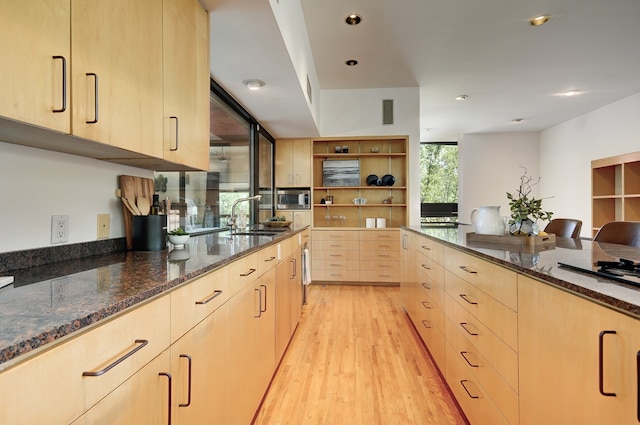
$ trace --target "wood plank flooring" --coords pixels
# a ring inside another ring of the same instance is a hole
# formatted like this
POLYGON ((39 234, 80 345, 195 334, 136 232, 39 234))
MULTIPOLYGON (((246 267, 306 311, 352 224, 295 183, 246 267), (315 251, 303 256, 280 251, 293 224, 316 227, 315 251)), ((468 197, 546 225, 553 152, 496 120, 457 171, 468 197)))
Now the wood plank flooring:
POLYGON ((458 410, 404 312, 400 306, 400 287, 329 285, 310 285, 308 295, 308 304, 304 306, 301 321, 254 421, 254 425, 403 425, 407 424, 426 425, 462 425, 467 423, 458 410))

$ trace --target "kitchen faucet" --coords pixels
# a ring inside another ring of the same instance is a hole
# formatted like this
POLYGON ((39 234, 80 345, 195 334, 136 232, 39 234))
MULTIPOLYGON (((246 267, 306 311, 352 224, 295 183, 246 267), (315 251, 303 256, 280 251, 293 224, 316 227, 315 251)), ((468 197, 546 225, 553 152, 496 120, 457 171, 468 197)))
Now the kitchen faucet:
POLYGON ((257 195, 249 197, 241 198, 240 198, 234 201, 232 205, 231 213, 231 217, 229 218, 228 223, 230 231, 232 235, 237 228, 237 227, 235 211, 236 205, 241 202, 245 202, 253 200, 257 200, 261 199, 262 195, 257 195))

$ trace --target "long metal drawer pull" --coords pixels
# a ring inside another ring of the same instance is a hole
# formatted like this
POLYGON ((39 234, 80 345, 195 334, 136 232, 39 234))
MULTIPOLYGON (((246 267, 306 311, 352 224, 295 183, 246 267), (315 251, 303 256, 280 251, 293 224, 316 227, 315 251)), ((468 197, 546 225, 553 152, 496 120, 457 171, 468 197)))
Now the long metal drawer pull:
POLYGON ((157 375, 162 376, 164 376, 168 378, 168 425, 171 425, 172 421, 172 377, 170 373, 165 372, 161 372, 157 375))
POLYGON ((604 336, 608 334, 616 334, 617 332, 613 330, 605 330, 600 332, 599 337, 599 390, 600 394, 604 396, 611 397, 615 397, 617 393, 609 392, 604 392, 604 387, 604 336))
POLYGON ((94 110, 95 114, 94 116, 94 120, 88 121, 85 122, 88 124, 94 124, 98 122, 99 116, 99 111, 98 107, 99 103, 98 98, 99 89, 98 82, 98 77, 96 73, 86 73, 86 76, 93 76, 94 78, 94 96, 95 94, 94 103, 94 110))
POLYGON ((423 282, 422 281, 421 286, 428 290, 432 289, 431 288, 428 284, 427 282, 423 282))
POLYGON ((292 264, 293 262, 292 267, 293 265, 292 269, 293 273, 291 276, 291 278, 293 278, 297 276, 297 260, 296 258, 292 258, 291 260, 292 264))
POLYGON ((341 264, 337 264, 331 263, 330 266, 335 267, 340 267, 343 265, 341 264))
POLYGON ((429 302, 423 301, 420 303, 427 309, 431 309, 432 307, 427 303, 429 302))
POLYGON ((422 248, 428 251, 432 250, 430 249, 432 248, 423 245, 422 247, 421 245, 422 248))
POLYGON ((473 399, 477 399, 480 397, 478 396, 474 396, 470 393, 465 384, 465 382, 471 382, 467 380, 460 380, 460 382, 463 387, 469 396, 469 397, 473 399))
POLYGON ((253 316, 255 317, 253 318, 260 318, 262 314, 262 293, 261 289, 255 288, 254 287, 254 291, 257 291, 259 294, 259 307, 258 314, 253 316))
POLYGON ((262 304, 261 307, 261 312, 266 312, 267 310, 267 286, 262 284, 260 285, 263 289, 264 287, 264 309, 262 309, 262 304))
POLYGON ((472 305, 476 305, 479 303, 475 302, 474 302, 468 299, 467 294, 459 294, 460 298, 461 298, 468 303, 472 305))
POLYGON ((421 321, 424 327, 428 329, 432 328, 431 327, 429 324, 428 326, 429 322, 428 320, 423 320, 421 321))
POLYGON ((474 333, 472 332, 466 327, 467 323, 465 322, 460 322, 460 325, 469 335, 473 336, 477 336, 478 334, 479 333, 474 333))
POLYGON ((431 270, 431 269, 429 266, 428 268, 426 264, 421 264, 421 267, 425 269, 426 270, 431 270))
POLYGON ((392 266, 388 265, 382 264, 377 266, 380 268, 389 268, 392 266))
POLYGON ((62 64, 62 107, 59 109, 53 109, 52 112, 57 113, 66 112, 66 105, 67 99, 66 94, 67 90, 66 83, 66 58, 63 56, 57 55, 52 57, 55 59, 60 59, 62 64))
POLYGON ((470 269, 466 266, 459 266, 459 268, 468 273, 475 274, 479 273, 478 272, 470 269))
POLYGON ((461 351, 460 353, 465 360, 470 366, 476 368, 480 366, 476 364, 472 364, 466 356, 466 354, 468 354, 469 353, 465 351, 461 351))
POLYGON ((273 256, 269 257, 270 258, 264 260, 264 262, 270 262, 276 259, 276 257, 274 256, 273 256))
POLYGON ((171 148, 170 147, 170 151, 177 151, 179 147, 179 120, 177 116, 170 116, 170 120, 173 119, 175 119, 175 137, 176 141, 175 145, 175 149, 171 148))
POLYGON ((330 254, 331 257, 341 257, 344 255, 338 254, 330 254))
POLYGON ((244 277, 248 276, 256 271, 256 269, 250 268, 248 272, 244 273, 239 274, 241 275, 239 276, 244 277))
POLYGON ((388 248, 391 246, 387 245, 379 245, 379 248, 388 248))
POLYGON ((91 377, 100 376, 106 373, 125 360, 134 354, 148 344, 148 340, 140 339, 136 339, 134 344, 141 344, 130 351, 106 367, 100 370, 93 372, 91 371, 83 372, 82 376, 89 376, 91 377))
POLYGON ((224 292, 221 290, 215 290, 212 296, 204 300, 198 301, 195 302, 196 305, 203 305, 208 303, 222 294, 224 292))
POLYGON ((179 357, 182 358, 187 358, 188 360, 188 384, 187 403, 181 403, 180 402, 179 407, 189 407, 191 403, 191 399, 192 377, 192 359, 190 355, 186 354, 180 354, 179 357))

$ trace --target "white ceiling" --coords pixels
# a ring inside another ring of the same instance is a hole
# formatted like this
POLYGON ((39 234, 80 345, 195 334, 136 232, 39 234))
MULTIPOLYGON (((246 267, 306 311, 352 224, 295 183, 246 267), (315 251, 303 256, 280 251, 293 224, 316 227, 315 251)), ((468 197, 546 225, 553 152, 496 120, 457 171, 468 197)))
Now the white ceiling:
MULTIPOLYGON (((540 131, 640 91, 640 0, 631 0, 278 0, 283 1, 301 1, 321 89, 342 89, 420 87, 420 140, 455 140, 463 133, 522 131, 540 131), (531 27, 527 21, 538 14, 548 14, 553 17, 545 26, 531 27), (354 28, 345 24, 344 19, 350 12, 362 15, 362 23, 354 28), (564 97, 557 94, 572 89, 584 91, 580 96, 564 97), (346 67, 346 59, 358 59, 358 66, 346 67), (464 102, 454 100, 461 93, 470 97, 464 102), (512 123, 517 118, 524 119, 520 124, 512 123)), ((315 136, 317 131, 267 0, 200 0, 211 13, 211 67, 213 77, 232 94, 276 137, 315 136), (259 77, 267 85, 259 92, 249 92, 242 84, 242 80, 259 77)))

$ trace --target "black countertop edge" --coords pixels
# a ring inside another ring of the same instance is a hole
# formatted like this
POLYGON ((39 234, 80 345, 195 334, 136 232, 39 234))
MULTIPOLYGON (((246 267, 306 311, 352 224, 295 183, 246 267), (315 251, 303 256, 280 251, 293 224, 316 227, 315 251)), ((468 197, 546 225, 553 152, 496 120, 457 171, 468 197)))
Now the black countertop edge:
MULTIPOLYGON (((539 271, 495 257, 468 246, 438 237, 430 234, 424 227, 414 226, 402 226, 401 228, 407 230, 434 240, 445 245, 514 271, 575 295, 581 297, 635 318, 640 320, 640 305, 628 302, 605 293, 582 286, 565 279, 561 279, 539 271)), ((575 272, 575 279, 583 279, 586 281, 594 278, 585 273, 575 272)), ((556 248, 556 251, 561 252, 561 248, 556 248)), ((638 291, 637 287, 632 290, 638 291)), ((586 241, 591 242, 588 238, 586 241)))
MULTIPOLYGON (((157 280, 152 287, 84 316, 76 318, 65 323, 55 326, 51 329, 8 346, 0 347, 0 371, 19 363, 42 351, 54 347, 52 343, 70 335, 75 332, 84 330, 115 315, 164 293, 202 275, 220 268, 230 263, 297 234, 310 227, 303 226, 284 232, 280 232, 272 236, 244 236, 252 239, 251 246, 243 251, 232 254, 187 273, 181 273, 177 278, 162 282, 157 280)), ((153 253, 168 256, 168 251, 162 251, 153 253)), ((207 234, 192 237, 207 237, 207 234)), ((84 267, 80 270, 86 271, 84 267)))

